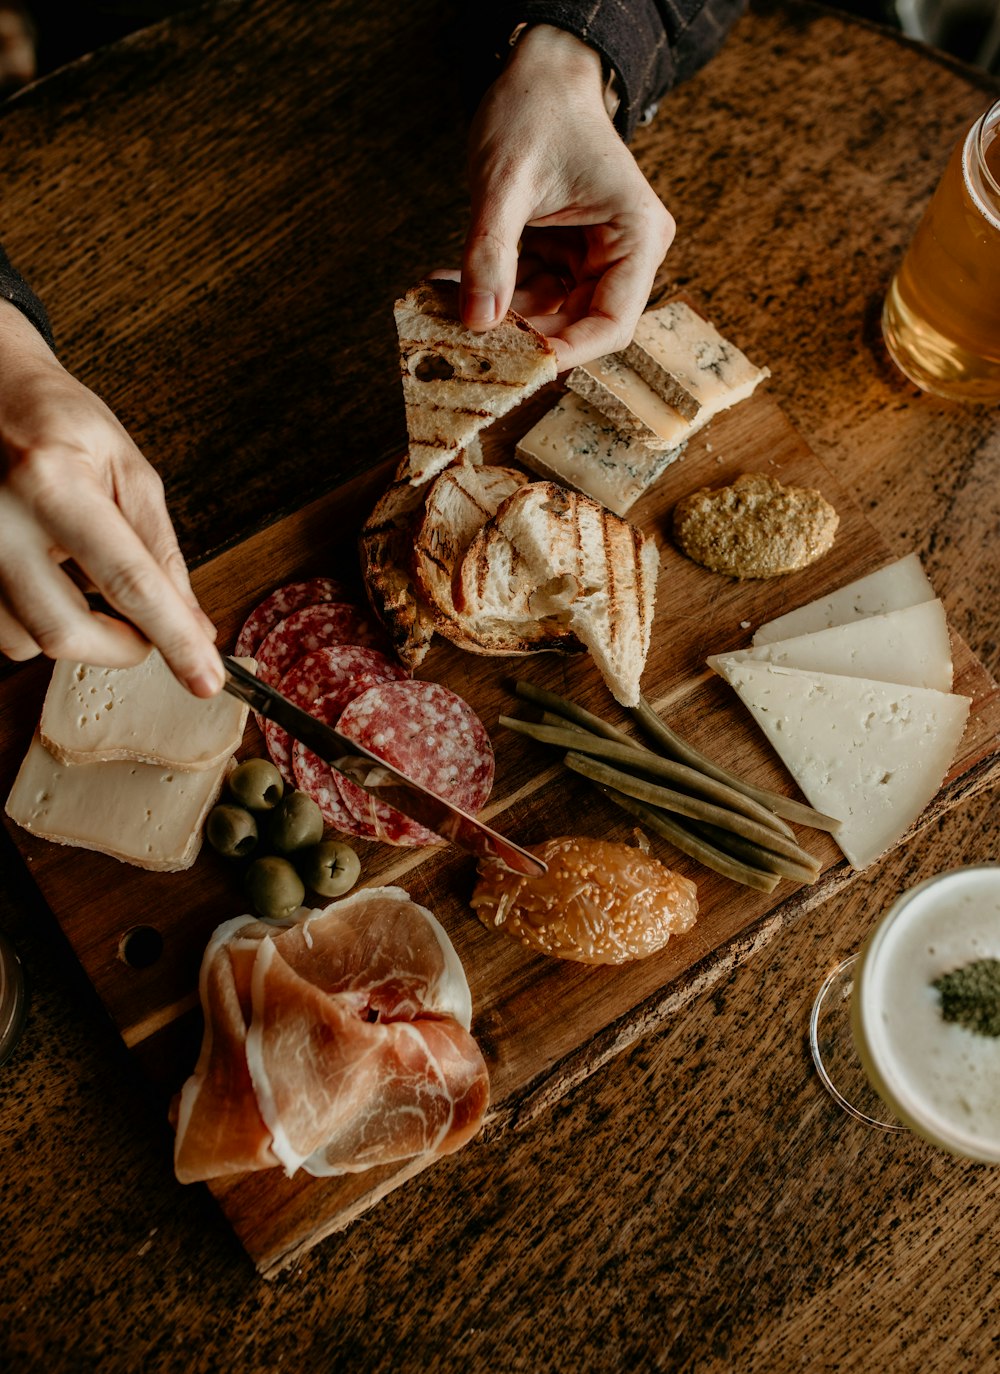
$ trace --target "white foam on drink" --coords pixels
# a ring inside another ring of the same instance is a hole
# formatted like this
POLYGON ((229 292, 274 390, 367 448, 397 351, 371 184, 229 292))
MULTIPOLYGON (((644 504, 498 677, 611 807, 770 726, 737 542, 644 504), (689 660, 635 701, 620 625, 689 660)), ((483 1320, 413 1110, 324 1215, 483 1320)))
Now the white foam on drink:
MULTIPOLYGON (((979 189, 974 183, 971 173, 970 159, 979 135, 979 124, 977 123, 969 131, 963 148, 962 165, 963 180, 968 194, 974 205, 995 230, 1000 231, 1000 217, 995 209, 987 205, 979 189)), ((1000 137, 994 129, 993 138, 1000 137)), ((985 168, 985 175, 990 176, 989 169, 985 168)))
POLYGON ((871 938, 855 983, 855 1023, 861 1022, 859 1047, 893 1110, 910 1125, 940 1145, 973 1158, 1000 1162, 1000 1038, 981 1035, 943 1019, 935 979, 976 959, 1000 958, 1000 864, 954 871, 919 887, 898 904, 871 938))

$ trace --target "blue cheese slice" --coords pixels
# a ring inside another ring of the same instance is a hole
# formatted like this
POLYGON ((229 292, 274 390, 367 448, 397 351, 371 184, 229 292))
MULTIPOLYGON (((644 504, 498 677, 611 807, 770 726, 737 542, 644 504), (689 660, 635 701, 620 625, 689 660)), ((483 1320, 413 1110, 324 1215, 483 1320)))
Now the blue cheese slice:
POLYGON ((953 670, 947 621, 942 602, 935 600, 787 639, 758 644, 748 649, 708 658, 708 665, 725 677, 729 666, 750 660, 796 669, 862 678, 951 692, 953 670))
POLYGON ((863 869, 901 839, 937 793, 961 743, 971 703, 968 698, 934 690, 786 668, 746 660, 722 665, 726 681, 734 688, 812 806, 841 820, 835 839, 854 869, 863 869))
POLYGON ((829 594, 761 625, 752 638, 754 645, 785 639, 928 602, 935 599, 935 591, 923 570, 917 553, 912 553, 844 586, 829 594))
POLYGON ((638 439, 652 450, 661 451, 675 448, 689 437, 694 424, 660 396, 616 355, 609 355, 570 370, 565 381, 569 389, 590 402, 625 434, 638 439))
POLYGON ((638 322, 631 342, 621 353, 622 360, 657 391, 679 384, 700 407, 695 418, 700 428, 721 411, 747 398, 770 373, 768 369, 757 367, 711 323, 683 301, 675 300, 658 309, 644 313, 638 322))
POLYGON ((231 763, 229 759, 213 768, 193 772, 122 761, 72 765, 57 761, 36 737, 30 745, 5 806, 8 816, 30 833, 53 842, 97 851, 146 869, 171 872, 190 868, 199 854, 204 820, 219 794, 231 763))
POLYGON ((516 448, 516 457, 525 466, 543 478, 572 488, 601 502, 616 514, 623 516, 681 453, 680 449, 654 453, 637 438, 624 434, 595 407, 575 393, 569 392, 521 439, 516 448))
MULTIPOLYGON (((195 698, 178 682, 157 650, 153 649, 140 664, 126 668, 107 668, 63 660, 56 662, 43 705, 40 726, 41 743, 61 762, 80 764, 119 760, 149 763, 178 770, 214 769, 236 752, 242 739, 248 712, 246 704, 225 693, 206 699, 195 698)), ((254 659, 240 659, 251 671, 255 666, 254 659)))

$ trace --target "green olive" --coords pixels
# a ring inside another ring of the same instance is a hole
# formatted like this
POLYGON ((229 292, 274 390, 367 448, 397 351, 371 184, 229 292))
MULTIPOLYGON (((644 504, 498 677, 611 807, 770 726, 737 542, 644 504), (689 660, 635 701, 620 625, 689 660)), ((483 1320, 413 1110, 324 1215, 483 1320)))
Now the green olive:
POLYGON ((206 821, 205 832, 210 845, 221 854, 230 858, 245 858, 254 851, 258 841, 258 832, 254 817, 244 807, 228 804, 219 804, 210 811, 206 821))
POLYGON ((357 882, 361 867, 358 855, 351 847, 342 842, 330 840, 317 844, 297 857, 298 872, 309 889, 323 896, 336 897, 347 893, 357 882))
POLYGON ((231 794, 242 806, 255 811, 271 811, 278 805, 284 795, 284 784, 280 772, 269 760, 262 758, 251 758, 239 764, 228 777, 228 787, 231 794))
POLYGON ((304 885, 291 863, 285 859, 275 856, 265 856, 255 860, 249 867, 245 876, 246 892, 257 914, 268 919, 285 919, 294 914, 302 905, 305 893, 304 885))
POLYGON ((285 796, 269 818, 267 832, 270 843, 279 853, 291 853, 319 843, 323 838, 324 826, 322 814, 316 802, 304 792, 294 791, 285 796))

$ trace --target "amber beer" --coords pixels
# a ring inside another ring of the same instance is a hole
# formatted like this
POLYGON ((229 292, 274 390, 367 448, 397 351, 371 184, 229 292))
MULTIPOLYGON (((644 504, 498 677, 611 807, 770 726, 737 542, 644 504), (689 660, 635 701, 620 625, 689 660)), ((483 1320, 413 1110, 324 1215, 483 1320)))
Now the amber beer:
POLYGON ((883 333, 890 353, 902 373, 924 390, 953 399, 985 403, 1000 401, 1000 100, 977 121, 953 153, 901 265, 891 283, 882 314, 883 333))

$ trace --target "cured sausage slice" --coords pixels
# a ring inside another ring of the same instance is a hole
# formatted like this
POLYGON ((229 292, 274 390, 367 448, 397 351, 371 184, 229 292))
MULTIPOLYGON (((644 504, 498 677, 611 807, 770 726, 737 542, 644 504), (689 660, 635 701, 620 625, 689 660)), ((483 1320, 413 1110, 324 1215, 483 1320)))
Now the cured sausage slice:
MULTIPOLYGON (((295 784, 316 801, 327 824, 340 832, 357 838, 376 839, 377 835, 373 827, 357 819, 346 806, 338 786, 339 775, 326 763, 299 741, 293 741, 292 764, 295 784)), ((352 697, 375 685, 388 679, 384 671, 377 669, 365 669, 343 684, 342 688, 318 698, 310 705, 310 713, 326 723, 336 727, 344 709, 352 697)))
MULTIPOLYGON (((343 693, 364 674, 377 672, 384 682, 407 676, 405 670, 376 649, 354 644, 326 645, 304 656, 279 680, 278 689, 303 709, 309 711, 318 698, 334 693, 343 693)), ((272 760, 290 786, 295 784, 292 756, 293 743, 285 731, 271 720, 265 720, 263 726, 265 742, 272 760)))
POLYGON ((218 928, 203 959, 200 988, 206 1028, 198 1062, 175 1104, 175 1170, 183 1182, 282 1164, 288 1174, 337 1175, 409 1159, 429 1158, 456 1150, 474 1134, 483 1120, 489 1097, 488 1071, 470 1031, 471 999, 465 973, 448 936, 432 914, 397 887, 363 889, 283 930, 241 917, 218 928))
POLYGON ((348 603, 325 603, 304 607, 294 612, 274 626, 260 644, 256 653, 258 679, 276 686, 300 659, 325 646, 339 644, 379 648, 386 643, 379 629, 356 607, 348 603))
MULTIPOLYGON (((478 811, 489 797, 494 775, 494 755, 487 732, 471 707, 452 690, 433 682, 410 679, 380 684, 355 697, 344 709, 337 728, 431 790, 468 812, 478 811)), ((441 843, 441 838, 338 774, 335 779, 347 808, 358 820, 373 826, 379 839, 395 845, 423 845, 441 843)))
POLYGON ((234 656, 253 656, 271 629, 295 611, 307 606, 325 602, 342 602, 346 600, 343 584, 329 578, 320 577, 288 584, 276 589, 253 610, 242 626, 233 651, 234 656))

